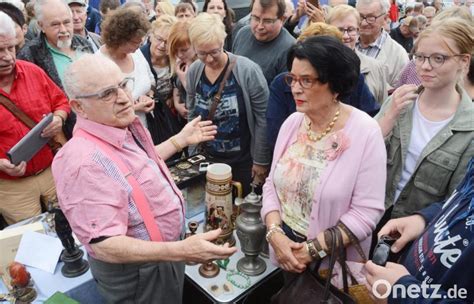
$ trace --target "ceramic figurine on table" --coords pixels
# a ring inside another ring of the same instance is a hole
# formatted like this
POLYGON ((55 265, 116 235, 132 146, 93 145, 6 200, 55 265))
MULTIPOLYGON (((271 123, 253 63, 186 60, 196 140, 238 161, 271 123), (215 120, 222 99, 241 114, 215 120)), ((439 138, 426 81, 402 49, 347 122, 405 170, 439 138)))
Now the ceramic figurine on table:
POLYGON ((31 276, 24 265, 20 263, 16 262, 12 262, 8 267, 8 273, 11 279, 10 284, 11 285, 6 287, 9 288, 9 294, 4 298, 7 300, 12 301, 12 299, 14 303, 30 303, 34 301, 37 297, 37 293, 33 286, 31 280, 31 276))

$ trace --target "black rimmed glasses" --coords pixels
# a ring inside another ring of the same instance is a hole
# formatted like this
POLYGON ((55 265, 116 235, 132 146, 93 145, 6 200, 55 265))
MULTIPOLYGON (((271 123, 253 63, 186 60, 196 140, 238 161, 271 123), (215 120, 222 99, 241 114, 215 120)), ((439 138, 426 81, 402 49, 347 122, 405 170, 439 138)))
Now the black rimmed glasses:
POLYGON ((422 54, 414 54, 413 57, 415 61, 415 64, 420 66, 424 64, 425 60, 428 59, 428 62, 432 68, 437 68, 443 65, 446 61, 453 57, 462 56, 464 55, 462 54, 446 55, 435 53, 428 56, 426 56, 422 54))
POLYGON ((267 18, 261 19, 260 17, 253 15, 250 16, 252 22, 259 24, 261 23, 265 26, 270 26, 276 23, 279 19, 280 18, 267 18))
POLYGON ((338 28, 340 32, 344 35, 346 33, 350 36, 356 36, 359 31, 359 29, 354 27, 349 27, 345 28, 338 28))
POLYGON ((316 82, 320 79, 316 77, 306 76, 299 77, 293 74, 289 73, 285 75, 284 79, 287 85, 291 86, 292 87, 298 82, 303 89, 310 89, 314 84, 316 82))
POLYGON ((365 20, 368 24, 372 24, 376 22, 377 19, 385 15, 385 13, 383 13, 377 16, 365 16, 361 14, 360 15, 361 20, 360 22, 364 21, 365 20))
POLYGON ((134 79, 130 77, 126 77, 117 85, 106 88, 96 93, 91 94, 87 94, 76 96, 75 99, 98 99, 107 103, 112 102, 116 100, 118 95, 118 90, 121 89, 129 95, 133 89, 134 85, 134 79))

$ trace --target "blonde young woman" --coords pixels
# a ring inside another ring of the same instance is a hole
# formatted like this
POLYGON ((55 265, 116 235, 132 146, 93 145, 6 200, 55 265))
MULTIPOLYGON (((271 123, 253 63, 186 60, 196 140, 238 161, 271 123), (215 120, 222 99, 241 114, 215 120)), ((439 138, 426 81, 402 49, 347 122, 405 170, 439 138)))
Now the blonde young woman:
POLYGON ((205 119, 212 119, 218 127, 217 134, 213 141, 203 145, 204 152, 216 162, 223 162, 231 165, 234 179, 241 182, 245 193, 249 193, 252 180, 263 182, 270 160, 270 154, 267 148, 265 137, 266 127, 265 114, 268 97, 268 88, 262 72, 259 66, 247 58, 224 51, 224 43, 226 36, 224 25, 216 14, 200 13, 191 23, 189 31, 190 40, 199 60, 192 64, 187 74, 187 105, 189 112, 188 118, 192 119, 200 115, 205 119), (232 70, 224 85, 221 95, 220 103, 216 104, 214 115, 210 114, 212 103, 227 70, 233 64, 232 70))
POLYGON ((382 129, 387 145, 388 157, 387 166, 388 174, 385 204, 388 209, 385 218, 406 216, 423 208, 433 202, 441 201, 450 195, 464 175, 468 162, 474 155, 474 106, 469 96, 459 84, 468 70, 474 46, 474 32, 472 24, 458 18, 449 18, 442 21, 434 21, 431 26, 421 33, 415 45, 414 59, 417 74, 421 82, 421 86, 405 85, 398 88, 382 107, 381 111, 376 117, 382 129))

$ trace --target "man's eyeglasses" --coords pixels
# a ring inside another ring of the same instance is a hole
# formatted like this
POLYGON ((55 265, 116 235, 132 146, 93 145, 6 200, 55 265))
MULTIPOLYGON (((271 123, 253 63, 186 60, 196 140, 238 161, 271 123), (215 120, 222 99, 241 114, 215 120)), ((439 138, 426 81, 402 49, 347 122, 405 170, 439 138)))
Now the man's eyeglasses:
POLYGON ((346 33, 350 36, 356 36, 359 30, 358 28, 353 27, 350 27, 346 28, 338 28, 340 32, 344 35, 346 33))
POLYGON ((262 23, 265 26, 270 26, 276 23, 279 19, 280 18, 272 18, 274 19, 269 18, 261 19, 261 18, 254 15, 251 15, 251 22, 257 23, 258 24, 262 23))
POLYGON ((415 61, 415 64, 420 66, 424 64, 425 60, 428 59, 428 62, 432 68, 437 68, 441 66, 445 63, 445 61, 453 57, 462 56, 462 54, 457 54, 449 56, 450 55, 446 55, 434 53, 434 54, 427 56, 420 54, 414 54, 413 57, 415 61))
POLYGON ((365 16, 361 14, 360 15, 361 20, 360 22, 364 21, 365 20, 368 24, 372 24, 376 22, 377 19, 385 15, 385 13, 383 13, 377 16, 365 16))
POLYGON ((316 82, 320 79, 316 77, 306 76, 298 77, 293 74, 289 73, 285 75, 284 79, 287 85, 291 86, 292 87, 298 82, 301 87, 305 89, 310 89, 314 84, 316 82))
POLYGON ((77 99, 98 99, 103 101, 107 103, 115 101, 118 95, 118 89, 122 89, 124 91, 128 94, 133 90, 134 84, 134 79, 130 77, 125 77, 117 86, 109 87, 98 92, 97 93, 81 95, 74 97, 77 99))
POLYGON ((208 52, 196 51, 197 57, 201 59, 205 59, 209 55, 214 58, 218 57, 221 53, 222 53, 223 49, 222 47, 215 49, 208 52))

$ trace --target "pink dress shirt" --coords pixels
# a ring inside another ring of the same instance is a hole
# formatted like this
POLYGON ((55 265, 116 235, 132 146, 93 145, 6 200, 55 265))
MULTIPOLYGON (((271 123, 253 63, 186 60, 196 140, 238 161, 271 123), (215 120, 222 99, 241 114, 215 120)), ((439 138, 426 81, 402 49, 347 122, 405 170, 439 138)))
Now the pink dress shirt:
MULTIPOLYGON (((386 150, 382 134, 377 122, 365 113, 353 107, 350 117, 342 131, 349 139, 349 147, 337 156, 329 157, 327 166, 322 171, 314 193, 313 204, 309 220, 308 238, 313 239, 321 232, 330 227, 335 226, 340 219, 354 234, 360 241, 361 246, 367 255, 370 245, 372 232, 375 228, 384 211, 384 206, 386 175, 386 150)), ((275 188, 273 178, 275 167, 285 150, 293 144, 297 138, 298 129, 303 120, 304 114, 296 112, 291 115, 281 127, 275 147, 271 171, 263 187, 263 206, 261 213, 263 220, 270 211, 280 211, 280 203, 275 188)), ((353 246, 349 246, 347 252, 347 260, 352 261, 361 261, 360 256, 353 246)), ((277 265, 273 250, 270 245, 271 260, 277 265)))
MULTIPOLYGON (((52 166, 60 206, 78 238, 92 256, 95 256, 89 244, 91 240, 103 236, 112 236, 125 235, 136 238, 146 240, 150 239, 142 219, 131 197, 131 187, 118 168, 95 144, 81 137, 74 136, 60 151, 54 159, 52 166)), ((183 229, 184 221, 184 207, 181 193, 174 183, 165 163, 155 152, 150 136, 137 117, 128 129, 120 129, 100 124, 78 117, 75 130, 79 128, 110 144, 127 165, 142 188, 163 237, 163 241, 174 241, 178 240, 183 229), (132 133, 143 148, 139 147, 133 137, 132 133)))

